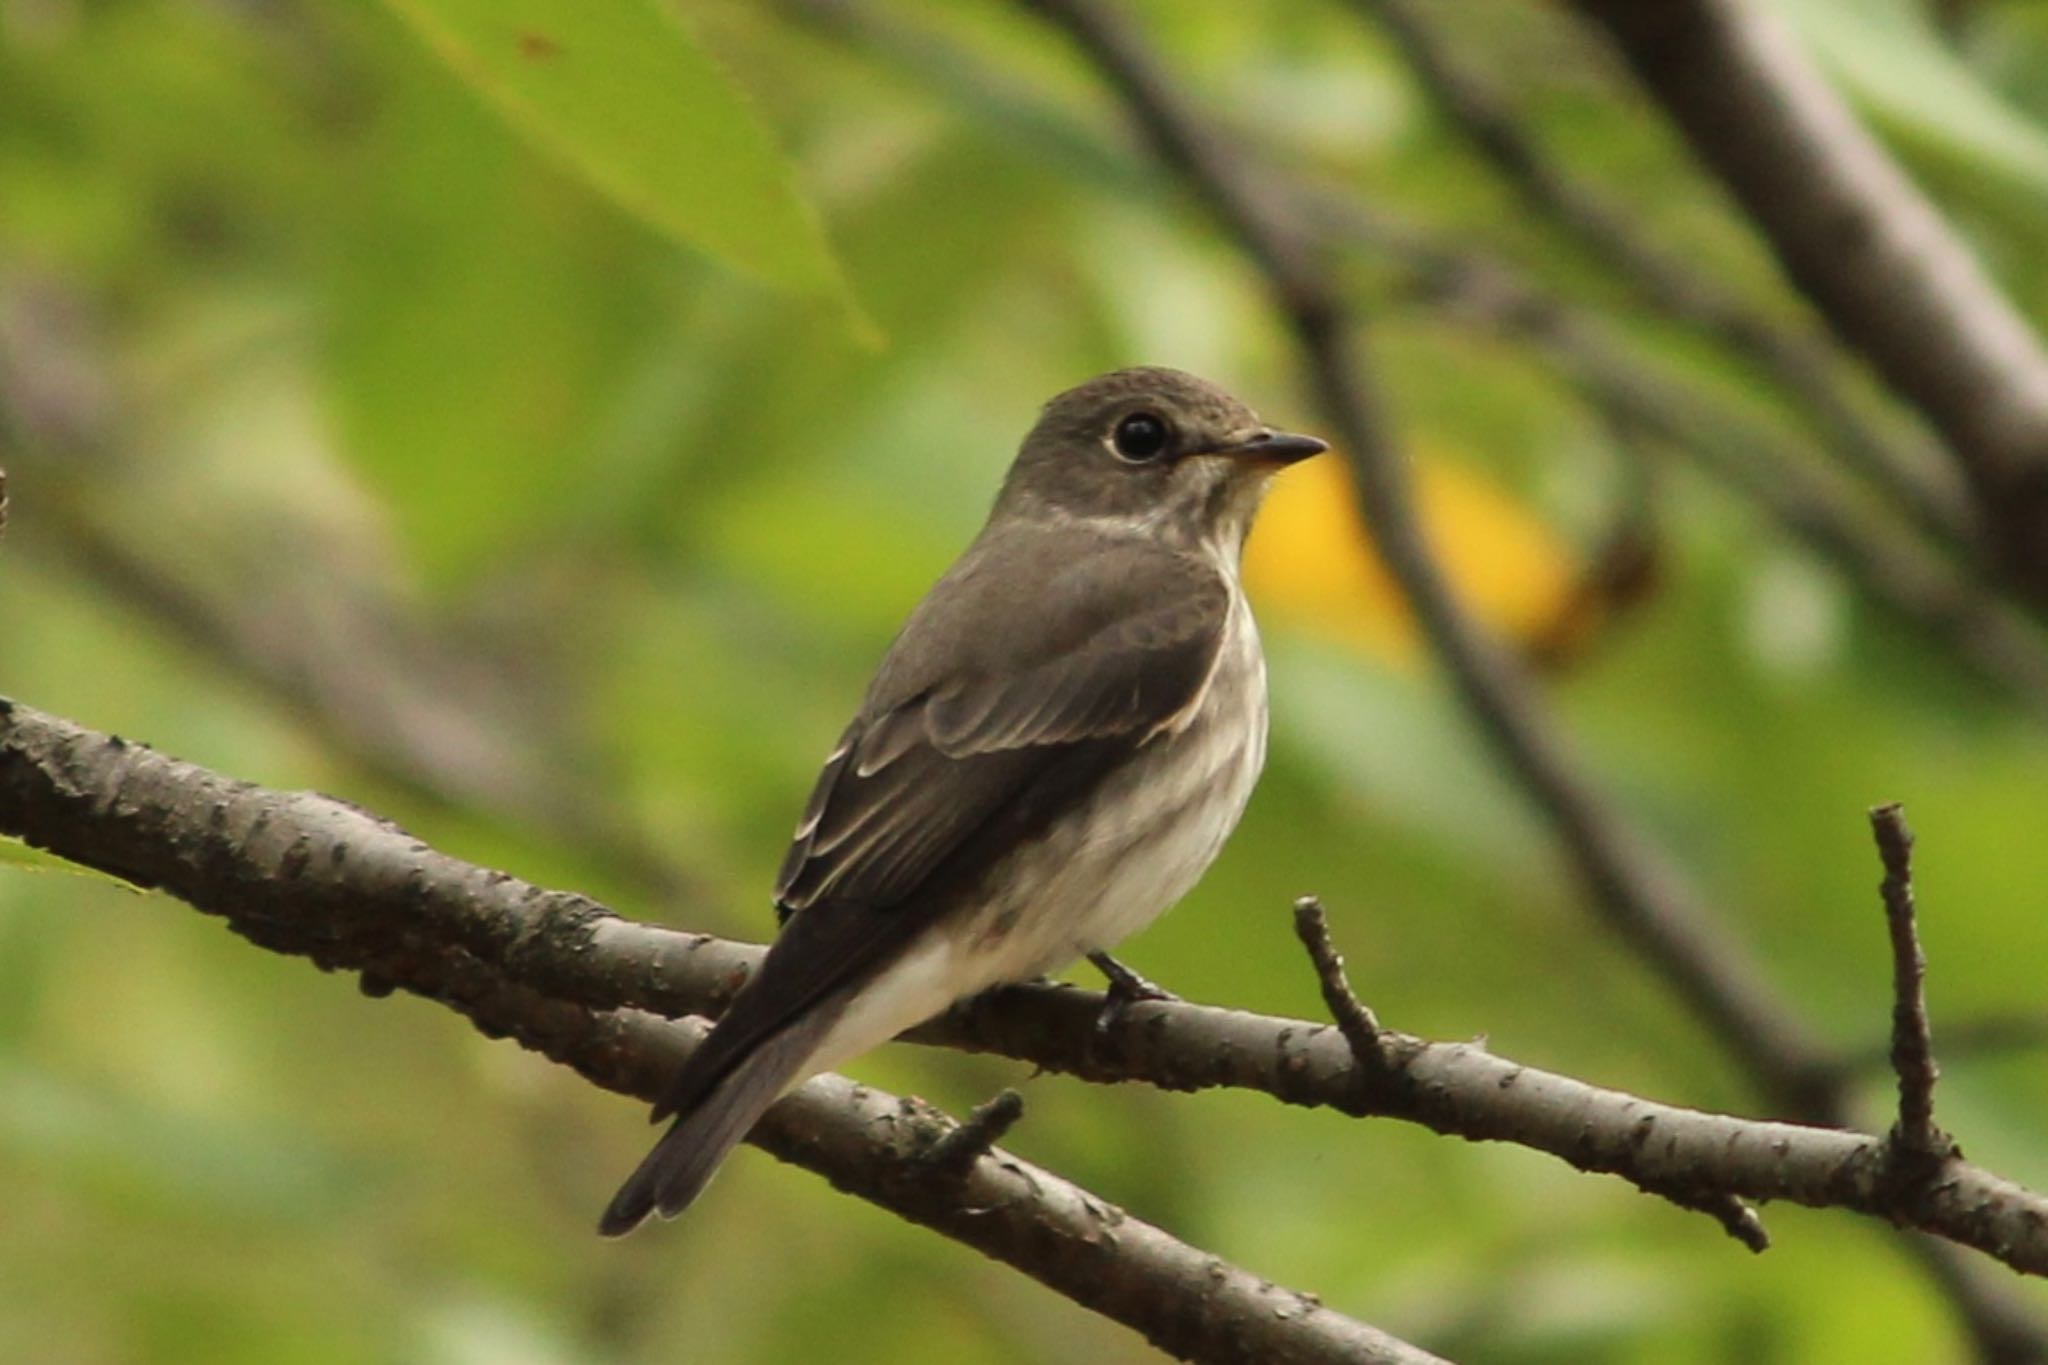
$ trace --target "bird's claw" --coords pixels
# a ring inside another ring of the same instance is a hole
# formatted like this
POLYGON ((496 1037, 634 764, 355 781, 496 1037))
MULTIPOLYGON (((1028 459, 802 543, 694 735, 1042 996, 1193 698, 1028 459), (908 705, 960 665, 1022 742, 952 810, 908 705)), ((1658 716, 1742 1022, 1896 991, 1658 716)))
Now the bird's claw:
POLYGON ((1098 1037, 1106 1037, 1118 1028, 1128 1010, 1134 1005, 1146 1002, 1176 1002, 1179 997, 1136 972, 1105 952, 1089 953, 1089 960, 1106 978, 1105 1002, 1096 1019, 1094 1029, 1098 1037))

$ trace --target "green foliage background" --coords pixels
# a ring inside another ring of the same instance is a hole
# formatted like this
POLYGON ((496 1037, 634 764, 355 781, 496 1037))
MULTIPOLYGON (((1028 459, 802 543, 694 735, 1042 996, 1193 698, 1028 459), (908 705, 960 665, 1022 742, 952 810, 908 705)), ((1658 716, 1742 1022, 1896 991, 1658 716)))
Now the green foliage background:
MULTIPOLYGON (((969 535, 1039 400, 1094 371, 1143 360, 1212 374, 1285 423, 1314 428, 1254 279, 1187 202, 1131 156, 1116 118, 1062 44, 1003 4, 877 9, 918 41, 875 45, 781 7, 691 5, 687 32, 639 5, 0 2, 0 295, 39 408, 2 427, 15 515, 0 551, 0 692, 252 780, 341 793, 454 852, 676 923, 761 938, 778 848, 817 763, 902 613, 969 535), (392 695, 411 714, 482 722, 448 741, 453 786, 422 780, 360 729, 392 695), (543 46, 505 57, 506 24, 543 46)), ((0 867, 0 1357, 48 1362, 1145 1360, 1143 1344, 1001 1268, 745 1152, 685 1221, 611 1245, 589 1233, 597 1209, 649 1138, 638 1111, 415 1000, 382 1000, 250 947, 174 903, 61 871, 0 867)), ((2029 711, 1977 684, 1718 489, 1674 465, 1659 482, 1665 561, 1656 596, 1551 689, 1609 793, 1683 856, 1720 912, 1835 1042, 1876 1047, 1887 1025, 1887 959, 1863 808, 1901 798, 1917 827, 1936 1026, 2040 1006, 2048 943, 2048 733, 2029 711)), ((1846 1215, 1767 1209, 1777 1248, 1753 1259, 1700 1219, 1532 1155, 1228 1096, 1094 1089, 992 1060, 893 1048, 857 1072, 957 1109, 1021 1082, 1031 1109, 1011 1145, 1192 1242, 1448 1355, 1487 1361, 1950 1360, 1964 1348, 1944 1305, 1884 1229, 1846 1215)), ((1274 759, 1244 828, 1204 885, 1127 956, 1189 998, 1315 1016, 1314 984, 1287 927, 1292 895, 1323 894, 1362 993, 1390 1023, 1675 1102, 1754 1113, 1755 1095, 1635 961, 1592 926, 1552 850, 1428 670, 1274 627, 1274 759)), ((1343 7, 1158 2, 1138 12, 1197 94, 1315 173, 1622 311, 1614 285, 1525 213, 1428 111, 1380 36, 1343 7)), ((2048 316, 2048 28, 2038 5, 1984 4, 1958 50, 1903 0, 1804 0, 1786 7, 1834 74, 2037 318, 2048 316)), ((1625 482, 1605 429, 1532 361, 1364 278, 1379 359, 1405 436, 1496 479, 1570 542, 1591 542, 1625 482)), ((1443 6, 1465 52, 1506 79, 1551 144, 1697 265, 1792 316, 1764 258, 1608 64, 1547 8, 1443 6)), ((1973 1159, 2047 1186, 2048 1065, 2038 1051, 1953 1057, 1939 1103, 1973 1159)), ((1734 388, 1746 380, 1665 323, 1625 313, 1645 350, 1734 388)), ((1889 1077, 1870 1068, 1870 1122, 1882 1123, 1889 1077)))

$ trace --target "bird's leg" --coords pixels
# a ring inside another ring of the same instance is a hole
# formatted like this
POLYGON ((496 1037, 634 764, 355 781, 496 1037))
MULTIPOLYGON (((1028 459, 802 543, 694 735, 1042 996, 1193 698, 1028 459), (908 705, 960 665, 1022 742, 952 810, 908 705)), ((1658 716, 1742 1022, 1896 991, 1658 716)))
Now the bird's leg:
POLYGON ((1107 983, 1105 1003, 1096 1020, 1095 1028, 1099 1034, 1107 1034, 1120 1022, 1126 1010, 1133 1004, 1149 1001, 1177 1001, 1179 997, 1159 986, 1123 964, 1108 953, 1099 951, 1088 954, 1088 960, 1105 976, 1107 983))

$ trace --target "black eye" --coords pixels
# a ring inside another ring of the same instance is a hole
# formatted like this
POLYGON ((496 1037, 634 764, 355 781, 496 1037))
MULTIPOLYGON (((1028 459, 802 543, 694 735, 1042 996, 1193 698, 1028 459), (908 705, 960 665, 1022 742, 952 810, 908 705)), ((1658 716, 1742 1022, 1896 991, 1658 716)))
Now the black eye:
POLYGON ((1123 417, 1114 429, 1112 440, 1114 450, 1120 457, 1133 462, 1144 462, 1155 458, 1165 451, 1170 442, 1171 430, 1164 419, 1152 413, 1140 411, 1123 417))

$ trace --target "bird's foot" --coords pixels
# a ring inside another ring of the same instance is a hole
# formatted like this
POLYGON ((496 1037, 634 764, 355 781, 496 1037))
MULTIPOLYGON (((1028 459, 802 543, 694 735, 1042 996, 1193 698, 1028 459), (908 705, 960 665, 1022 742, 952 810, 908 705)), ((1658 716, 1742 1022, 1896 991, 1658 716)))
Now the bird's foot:
POLYGON ((1105 1002, 1095 1022, 1097 1036, 1106 1036, 1119 1026, 1129 1008, 1136 1004, 1151 1001, 1177 1001, 1179 997, 1159 986, 1123 964, 1106 952, 1096 952, 1088 955, 1088 960, 1105 976, 1107 983, 1105 1002))

